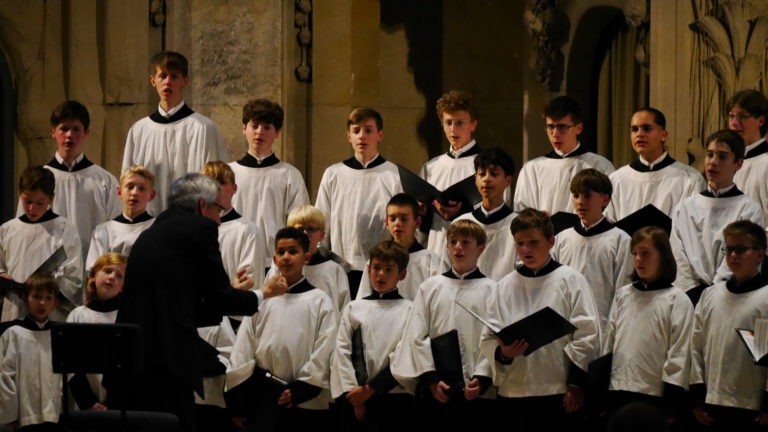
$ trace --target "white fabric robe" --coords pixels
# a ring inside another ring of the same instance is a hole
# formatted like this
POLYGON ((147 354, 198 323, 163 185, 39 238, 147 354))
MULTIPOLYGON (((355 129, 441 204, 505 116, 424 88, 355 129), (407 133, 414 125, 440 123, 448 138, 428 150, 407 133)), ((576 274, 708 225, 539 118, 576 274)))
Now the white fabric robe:
POLYGON ((241 369, 247 369, 250 362, 289 382, 300 380, 324 390, 316 397, 297 406, 301 408, 327 410, 330 397, 329 385, 330 361, 336 335, 338 318, 332 300, 320 289, 312 289, 305 292, 296 294, 290 293, 267 299, 259 305, 259 311, 251 317, 246 317, 238 330, 236 341, 230 358, 231 366, 228 375, 238 375, 241 369))
POLYGON ((391 197, 402 191, 398 168, 392 163, 387 161, 382 164, 366 169, 354 169, 341 162, 333 165, 325 170, 318 191, 316 205, 326 215, 326 239, 331 250, 351 264, 353 270, 363 270, 368 259, 368 251, 375 245, 389 237, 384 224, 387 203, 391 197))
MULTIPOLYGON (((304 266, 302 273, 309 283, 327 294, 331 299, 339 316, 344 306, 350 302, 350 294, 348 278, 346 273, 339 264, 327 258, 314 254, 310 262, 304 266)), ((273 263, 268 272, 266 278, 268 279, 278 274, 279 272, 273 263)))
MULTIPOLYGON (((485 326, 456 304, 457 301, 479 314, 484 315, 496 307, 494 301, 496 297, 496 282, 488 278, 453 279, 441 274, 428 279, 419 287, 406 323, 401 344, 395 353, 391 367, 392 374, 400 382, 417 379, 423 374, 436 371, 434 359, 431 349, 430 339, 440 336, 452 330, 458 330, 465 385, 475 376, 491 377, 490 362, 481 354, 479 342, 485 326)), ((495 398, 495 393, 491 387, 482 397, 487 398, 495 398)))
MULTIPOLYGON (((63 246, 67 257, 63 264, 55 271, 54 276, 58 282, 60 293, 70 302, 60 302, 58 307, 50 317, 55 321, 63 321, 73 308, 83 303, 83 273, 82 251, 76 228, 60 215, 50 220, 36 223, 27 223, 18 218, 9 221, 0 226, 0 273, 8 273, 15 281, 23 283, 31 274, 61 246, 63 246)), ((0 321, 7 321, 22 317, 27 313, 21 299, 14 295, 4 298, 0 321)))
POLYGON ((142 222, 132 223, 125 223, 114 220, 108 221, 98 225, 94 230, 91 238, 90 245, 85 263, 85 269, 87 273, 98 258, 104 254, 113 252, 129 256, 133 245, 140 234, 145 230, 151 226, 155 219, 153 218, 142 222))
POLYGON ((0 425, 18 421, 20 427, 48 422, 58 423, 61 411, 62 387, 62 376, 53 372, 50 330, 32 331, 17 324, 6 330, 0 337, 0 425))
POLYGON ((690 385, 706 383, 707 391, 705 403, 754 410, 760 410, 763 392, 768 391, 768 370, 753 363, 747 350, 736 333, 735 328, 754 329, 756 319, 768 319, 768 288, 764 287, 744 293, 738 294, 729 291, 724 281, 704 290, 695 310, 691 347, 691 372, 690 385))
MULTIPOLYGON (((498 281, 515 269, 518 258, 516 254, 514 239, 510 230, 510 225, 513 219, 517 217, 517 213, 513 212, 502 219, 496 222, 489 224, 482 223, 478 218, 478 213, 483 210, 478 209, 473 212, 465 214, 455 220, 470 220, 477 223, 484 228, 487 235, 487 240, 485 249, 480 256, 477 264, 479 268, 485 275, 494 280, 498 281)), ((447 259, 447 251, 445 247, 446 252, 445 255, 447 259)))
POLYGON ((594 168, 609 176, 614 170, 613 164, 605 158, 592 152, 586 152, 575 156, 558 159, 542 156, 529 161, 524 164, 519 174, 515 190, 513 211, 519 212, 526 208, 533 208, 554 214, 561 211, 575 213, 571 201, 570 184, 572 179, 579 171, 589 168, 594 168))
MULTIPOLYGON (((409 300, 413 300, 420 284, 431 277, 443 273, 450 267, 449 263, 430 250, 426 249, 423 249, 409 253, 409 260, 405 278, 397 284, 400 295, 409 300)), ((369 275, 369 261, 364 269, 356 299, 360 300, 369 295, 373 292, 370 282, 369 275)))
MULTIPOLYGON (((402 332, 411 307, 411 301, 403 299, 378 300, 362 299, 351 302, 344 308, 341 317, 332 358, 330 375, 331 395, 334 399, 358 386, 352 361, 352 333, 358 328, 362 328, 363 349, 366 369, 369 379, 373 378, 390 365, 395 349, 401 340, 402 332)), ((401 383, 389 392, 393 393, 412 393, 415 382, 401 383)))
POLYGON ((629 165, 623 166, 609 176, 613 186, 613 191, 611 200, 605 211, 606 216, 613 221, 618 221, 647 205, 652 204, 667 215, 671 215, 674 208, 681 200, 698 193, 706 188, 706 183, 702 174, 694 168, 678 161, 657 171, 641 172, 634 169, 629 165))
MULTIPOLYGON (((764 216, 768 221, 768 183, 765 178, 768 178, 768 153, 763 153, 753 157, 745 158, 742 167, 734 174, 734 181, 737 185, 745 194, 751 198, 763 209, 764 216)), ((762 144, 757 145, 765 145, 765 140, 761 138, 762 144)))
POLYGON ((229 159, 228 154, 218 131, 212 120, 196 112, 173 123, 157 123, 149 117, 143 118, 132 125, 127 135, 121 172, 134 165, 141 165, 150 170, 155 176, 155 184, 156 198, 148 203, 147 210, 151 215, 158 215, 168 207, 167 201, 170 184, 176 179, 190 172, 199 172, 204 164, 209 161, 229 159))
POLYGON ((689 298, 684 292, 674 287, 651 290, 640 290, 629 284, 616 290, 606 333, 605 353, 613 352, 610 390, 628 391, 661 397, 666 383, 687 389, 690 376, 690 341, 693 323, 693 307, 689 298))
POLYGON ((601 336, 596 315, 597 311, 586 279, 577 271, 569 266, 562 265, 549 273, 535 277, 527 277, 516 271, 503 278, 498 285, 498 315, 489 315, 489 320, 502 328, 530 315, 547 306, 571 322, 577 328, 573 334, 562 337, 539 349, 530 355, 516 357, 510 365, 504 365, 494 359, 498 342, 496 336, 488 330, 483 331, 482 350, 492 367, 494 382, 498 387, 498 395, 510 398, 553 395, 566 393, 569 367, 569 359, 584 371, 588 370, 589 363, 599 355, 601 336))
MULTIPOLYGON (((556 261, 574 268, 583 274, 588 282, 597 307, 601 328, 605 330, 615 291, 628 282, 633 270, 632 257, 630 249, 631 237, 622 230, 614 227, 597 234, 588 236, 584 236, 572 228, 560 232, 555 238, 555 244, 551 251, 551 255, 556 261)), ((592 229, 601 228, 597 226, 592 229)))
POLYGON ((681 201, 672 214, 672 230, 670 241, 677 265, 677 278, 674 285, 686 291, 698 286, 700 280, 709 285, 728 278, 730 274, 725 263, 725 256, 720 250, 724 243, 722 231, 729 223, 744 219, 765 227, 763 211, 752 199, 743 194, 735 196, 714 198, 697 194, 681 201))
POLYGON ((228 163, 234 172, 239 191, 233 195, 232 205, 242 216, 254 222, 261 231, 261 236, 264 240, 264 246, 260 245, 258 247, 265 250, 265 262, 262 267, 269 267, 274 250, 274 239, 278 230, 286 225, 288 215, 293 209, 310 203, 308 192, 302 175, 295 167, 285 162, 281 161, 274 165, 261 168, 250 168, 236 161, 228 163))
POLYGON ((260 289, 264 281, 264 270, 263 263, 268 259, 265 255, 266 250, 260 247, 264 242, 261 231, 251 222, 241 217, 221 223, 219 227, 219 244, 223 263, 230 280, 234 279, 240 269, 246 269, 246 273, 254 279, 254 289, 260 289))

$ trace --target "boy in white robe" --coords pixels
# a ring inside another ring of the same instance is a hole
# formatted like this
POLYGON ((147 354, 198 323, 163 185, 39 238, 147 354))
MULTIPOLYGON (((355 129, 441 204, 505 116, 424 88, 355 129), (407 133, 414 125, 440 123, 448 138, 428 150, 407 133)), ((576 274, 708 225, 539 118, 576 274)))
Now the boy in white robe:
POLYGON ((566 430, 580 424, 579 413, 584 401, 584 391, 589 363, 599 355, 601 338, 596 308, 587 280, 576 270, 551 259, 550 251, 555 241, 551 220, 545 213, 532 209, 524 209, 511 225, 517 253, 523 265, 501 280, 498 285, 497 311, 490 309, 489 318, 497 322, 502 328, 546 307, 550 307, 576 327, 576 332, 553 341, 527 356, 521 356, 529 346, 525 340, 517 340, 506 346, 487 329, 483 334, 482 351, 492 365, 494 382, 498 387, 498 411, 506 418, 501 430, 527 431, 532 430, 566 430))
POLYGON ((332 165, 326 169, 320 183, 315 206, 326 214, 326 243, 329 249, 350 264, 352 268, 349 282, 351 298, 355 297, 368 256, 368 252, 374 245, 387 238, 387 231, 381 220, 381 214, 385 212, 386 204, 391 197, 403 191, 397 166, 383 158, 378 152, 378 146, 384 136, 382 116, 372 108, 357 108, 351 112, 347 120, 347 138, 354 151, 354 157, 332 165))
POLYGON ((734 177, 734 181, 744 193, 758 203, 763 210, 764 216, 768 219, 768 182, 765 181, 768 176, 768 144, 765 140, 765 136, 768 131, 768 100, 761 92, 754 90, 742 90, 733 95, 727 103, 728 128, 740 134, 745 141, 745 149, 744 164, 734 177))
POLYGON ((725 264, 725 257, 721 250, 723 242, 722 229, 730 223, 739 220, 750 220, 764 227, 764 214, 758 204, 740 191, 733 181, 734 175, 743 165, 744 141, 738 133, 730 130, 722 130, 712 134, 706 139, 707 147, 705 162, 705 171, 708 182, 707 189, 680 202, 673 212, 670 241, 675 255, 678 271, 675 286, 687 292, 695 305, 704 288, 728 278, 728 270, 725 264))
POLYGON ((570 200, 569 187, 571 180, 576 173, 587 168, 594 168, 606 174, 614 172, 614 166, 605 158, 589 151, 577 139, 583 128, 581 110, 576 100, 568 96, 560 96, 549 102, 544 110, 547 135, 554 150, 545 155, 526 162, 521 169, 515 189, 513 210, 519 212, 526 208, 533 208, 554 214, 561 211, 570 213, 574 211, 570 200))
POLYGON ((719 282, 704 291, 695 310, 691 346, 691 365, 690 388, 695 407, 694 414, 697 421, 716 431, 757 430, 758 422, 763 428, 768 422, 768 396, 767 390, 768 374, 765 368, 754 364, 749 353, 735 333, 735 329, 754 329, 757 319, 768 319, 768 280, 758 270, 766 252, 766 234, 762 227, 748 221, 738 221, 728 225, 723 231, 725 255, 732 277, 726 282, 719 282))
POLYGON ((266 430, 327 430, 329 420, 328 405, 330 398, 329 385, 330 361, 337 329, 338 317, 333 303, 326 293, 313 287, 302 274, 302 268, 307 260, 306 253, 309 248, 309 240, 304 233, 292 227, 280 229, 276 235, 274 262, 290 289, 279 298, 264 300, 256 314, 243 320, 230 358, 231 364, 227 381, 233 403, 228 405, 232 410, 235 423, 242 427, 248 422, 266 430), (267 372, 275 378, 267 378, 267 372), (240 385, 249 378, 245 385, 240 385))
POLYGON ((62 382, 61 375, 53 374, 53 367, 50 332, 51 314, 57 307, 58 284, 51 276, 33 275, 25 283, 24 301, 29 312, 26 318, 4 323, 0 327, 0 425, 9 424, 13 429, 18 426, 20 431, 30 430, 53 431, 59 430, 57 425, 61 411, 61 396, 62 382))
POLYGON ((132 166, 122 173, 120 180, 120 184, 117 189, 117 194, 122 202, 123 207, 120 215, 109 221, 100 224, 95 228, 91 237, 89 250, 85 263, 85 267, 88 272, 96 260, 106 253, 118 253, 128 256, 132 247, 138 236, 154 222, 154 218, 146 211, 147 204, 154 199, 156 194, 154 190, 154 175, 144 167, 138 166, 132 166))
MULTIPOLYGON (((318 252, 318 246, 323 240, 325 236, 325 227, 326 223, 325 216, 319 209, 310 205, 306 205, 293 209, 288 216, 287 225, 304 232, 310 240, 308 254, 309 260, 303 269, 303 274, 313 286, 325 292, 332 300, 339 315, 350 299, 350 294, 347 274, 342 266, 331 259, 318 252)), ((280 271, 274 264, 267 273, 267 278, 278 275, 280 271)))
POLYGON ((391 370, 394 377, 400 382, 417 379, 420 386, 419 410, 424 411, 423 422, 431 428, 485 430, 496 424, 492 415, 494 391, 489 391, 491 385, 491 371, 488 361, 480 352, 480 339, 484 326, 459 306, 457 302, 479 314, 486 314, 495 308, 496 292, 496 282, 484 276, 477 266, 477 261, 485 247, 486 235, 482 227, 470 220, 457 221, 449 226, 447 245, 453 268, 445 273, 428 279, 419 287, 406 323, 402 341, 393 359, 391 370), (436 338, 447 335, 453 331, 457 332, 460 353, 446 352, 434 353, 432 346, 436 338), (449 384, 445 380, 452 381, 437 365, 449 359, 453 355, 460 355, 462 377, 460 382, 449 384))
POLYGON ((627 284, 632 269, 630 247, 631 238, 626 232, 614 226, 602 213, 611 200, 612 186, 608 176, 595 169, 587 169, 578 173, 573 179, 570 187, 573 205, 580 220, 572 227, 558 233, 555 238, 555 244, 551 251, 552 258, 558 262, 573 267, 584 275, 590 286, 597 308, 601 328, 605 330, 615 290, 627 284))
POLYGON ((506 204, 504 200, 504 192, 512 183, 514 176, 514 160, 498 146, 490 149, 483 150, 474 160, 476 186, 482 197, 482 204, 470 213, 460 216, 457 220, 470 220, 479 224, 485 231, 488 238, 485 249, 479 258, 477 265, 481 272, 496 282, 514 270, 517 259, 513 246, 513 239, 509 227, 516 214, 506 204))
POLYGON ((194 111, 184 102, 182 92, 189 82, 188 61, 182 54, 170 51, 163 51, 155 55, 151 61, 151 74, 148 79, 157 92, 160 100, 156 112, 134 123, 128 132, 123 157, 122 172, 134 165, 144 166, 156 176, 155 189, 158 195, 148 206, 149 213, 156 216, 167 208, 167 197, 170 185, 176 179, 190 172, 197 172, 204 163, 211 160, 227 160, 227 153, 219 133, 214 124, 210 119, 194 111))
MULTIPOLYGON (((114 176, 100 166, 90 161, 83 152, 83 145, 89 133, 90 118, 87 108, 76 101, 65 101, 54 109, 51 115, 51 136, 56 140, 57 150, 53 158, 44 166, 55 174, 56 186, 52 209, 57 214, 66 218, 77 228, 82 245, 81 257, 87 255, 91 235, 96 226, 118 215, 120 211, 120 202, 115 192, 118 184, 114 176)), ((24 213, 20 202, 17 217, 24 213)))
MULTIPOLYGON (((0 277, 21 281, 25 280, 62 246, 67 257, 54 273, 59 285, 59 292, 66 301, 59 302, 58 307, 53 313, 53 320, 63 320, 72 309, 83 302, 82 285, 83 279, 82 246, 75 227, 66 219, 54 213, 50 208, 54 197, 55 177, 51 171, 41 166, 29 166, 22 172, 19 182, 20 200, 25 214, 0 226, 0 277)), ((6 293, 2 298, 0 321, 9 321, 25 315, 23 300, 13 293, 6 293)))
POLYGON ((244 157, 230 164, 238 180, 240 192, 233 197, 233 206, 245 218, 252 221, 261 231, 265 244, 257 246, 267 250, 263 267, 269 267, 274 250, 274 235, 283 226, 291 210, 310 203, 304 179, 298 169, 276 157, 273 150, 273 143, 280 135, 284 117, 283 109, 278 103, 264 99, 256 99, 248 102, 243 106, 242 129, 247 142, 247 151, 244 157))
MULTIPOLYGON (((393 240, 407 249, 409 256, 405 278, 398 283, 398 293, 406 299, 413 300, 420 284, 428 278, 442 273, 448 268, 447 257, 443 260, 435 253, 421 246, 416 237, 416 232, 421 223, 421 216, 419 216, 419 204, 416 199, 404 193, 399 193, 391 198, 386 207, 386 215, 385 224, 393 240)), ((373 293, 368 274, 370 261, 366 266, 356 298, 359 300, 367 297, 373 293)))
POLYGON ((403 427, 402 419, 413 416, 412 383, 401 384, 393 377, 390 365, 395 349, 401 340, 402 333, 412 302, 399 294, 398 282, 405 280, 409 258, 408 251, 401 245, 389 239, 376 246, 370 252, 371 260, 367 268, 368 278, 373 281, 374 292, 364 298, 353 301, 344 308, 336 339, 336 345, 331 361, 331 395, 340 406, 354 408, 344 412, 344 420, 353 430, 360 429, 360 422, 364 422, 366 430, 392 430, 403 427), (354 336, 357 330, 361 335, 358 341, 354 336), (359 349, 362 353, 362 358, 358 360, 357 355, 359 349))
POLYGON ((613 194, 605 214, 613 221, 619 221, 649 204, 654 206, 667 215, 671 215, 674 208, 682 199, 696 194, 706 187, 703 175, 694 168, 673 159, 665 150, 665 144, 668 134, 666 130, 666 118, 662 112, 652 107, 644 107, 634 113, 631 119, 631 140, 633 149, 638 155, 638 160, 622 167, 609 176, 613 186, 613 194))

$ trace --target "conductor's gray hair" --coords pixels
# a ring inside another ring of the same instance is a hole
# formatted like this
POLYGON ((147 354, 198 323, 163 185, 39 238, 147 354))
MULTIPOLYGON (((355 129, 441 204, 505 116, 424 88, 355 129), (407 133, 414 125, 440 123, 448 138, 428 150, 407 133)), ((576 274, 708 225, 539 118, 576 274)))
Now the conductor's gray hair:
POLYGON ((191 210, 197 210, 199 199, 203 199, 206 205, 213 205, 219 192, 219 185, 211 178, 205 175, 198 173, 189 173, 175 180, 170 186, 168 201, 169 206, 177 206, 191 210))

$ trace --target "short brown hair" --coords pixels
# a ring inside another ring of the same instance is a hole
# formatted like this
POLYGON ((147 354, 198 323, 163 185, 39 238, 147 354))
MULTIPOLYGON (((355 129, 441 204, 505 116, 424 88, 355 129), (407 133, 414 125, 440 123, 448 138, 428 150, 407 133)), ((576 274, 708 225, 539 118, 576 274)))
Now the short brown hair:
POLYGON ((762 250, 766 250, 768 248, 765 229, 749 220, 738 220, 740 221, 733 222, 727 225, 723 230, 723 238, 726 239, 729 237, 739 235, 744 235, 751 238, 753 246, 762 250))
POLYGON ((19 180, 19 191, 22 193, 26 193, 39 190, 49 197, 53 199, 55 187, 55 178, 52 172, 40 165, 34 165, 32 166, 28 166, 22 173, 19 180))
POLYGON ((281 130, 284 119, 284 110, 278 103, 265 99, 256 99, 248 101, 243 107, 242 116, 242 122, 245 126, 250 121, 264 123, 273 125, 276 130, 281 130))
POLYGON ((53 111, 50 117, 50 122, 52 129, 59 125, 62 121, 69 120, 77 120, 81 122, 86 131, 89 129, 90 121, 89 113, 86 107, 78 101, 72 100, 68 100, 58 105, 53 111))
POLYGON ((744 159, 745 153, 745 145, 744 140, 740 134, 730 129, 723 129, 713 133, 705 139, 705 146, 708 147, 710 143, 715 142, 726 144, 734 154, 734 163, 744 159))
MULTIPOLYGON (((659 279, 666 281, 670 283, 676 279, 676 262, 672 250, 667 232, 663 229, 655 226, 647 226, 636 231, 632 237, 630 244, 630 251, 634 253, 634 248, 640 243, 649 239, 653 246, 660 254, 660 260, 659 267, 657 271, 659 279)), ((632 275, 632 280, 639 280, 639 276, 634 269, 632 275)))
POLYGON ((28 277, 24 283, 24 292, 23 294, 25 299, 34 291, 44 291, 52 294, 57 295, 59 291, 58 283, 54 277, 48 274, 40 274, 34 273, 28 277))
POLYGON ((89 271, 87 284, 86 287, 86 303, 89 303, 97 298, 97 292, 95 282, 95 277, 97 272, 110 265, 127 265, 127 257, 119 253, 106 253, 97 259, 89 271))
POLYGON ((171 51, 161 51, 153 56, 150 62, 151 73, 154 74, 158 68, 162 70, 172 71, 176 71, 182 74, 185 78, 189 76, 188 71, 188 61, 185 56, 177 52, 171 51))
POLYGON ((582 123, 582 113, 578 102, 572 97, 563 95, 565 96, 560 96, 553 99, 546 105, 543 111, 543 115, 554 120, 559 120, 564 118, 569 115, 574 124, 582 123))
POLYGON ((205 163, 202 168, 201 173, 216 180, 219 185, 228 182, 235 185, 235 176, 234 172, 229 165, 222 161, 218 160, 216 161, 210 161, 205 163))
POLYGON ((457 90, 451 90, 439 98, 436 104, 436 109, 438 117, 442 122, 442 113, 452 113, 458 111, 464 111, 468 112, 471 120, 479 120, 479 111, 472 95, 466 92, 457 90))
POLYGON ((371 108, 365 107, 360 107, 353 110, 348 117, 347 122, 347 129, 354 124, 359 124, 369 119, 373 119, 377 126, 377 130, 379 131, 383 130, 383 119, 379 112, 371 108))
POLYGON ((409 258, 409 253, 403 246, 391 240, 385 240, 371 248, 369 252, 370 260, 371 264, 374 259, 386 262, 389 261, 394 261, 401 272, 407 269, 409 258))
POLYGON ((452 236, 456 235, 460 235, 475 239, 477 242, 478 246, 487 244, 487 235, 483 227, 471 220, 461 219, 452 223, 448 228, 446 237, 449 241, 452 236))
POLYGON ((517 217, 513 219, 510 225, 510 229, 513 235, 519 232, 534 228, 542 229, 541 230, 544 236, 548 239, 552 238, 554 235, 554 228, 550 217, 544 212, 531 208, 527 208, 519 213, 517 217))
POLYGON ((737 105, 754 117, 758 118, 762 116, 766 117, 764 124, 760 128, 761 135, 766 135, 768 132, 768 99, 759 91, 749 89, 737 92, 727 101, 726 108, 726 115, 735 106, 737 105))
POLYGON ((611 181, 605 174, 593 168, 588 168, 577 173, 573 178, 570 185, 570 193, 582 193, 588 190, 600 194, 611 195, 613 190, 611 181))
POLYGON ((139 165, 133 165, 124 171, 121 175, 119 181, 119 185, 123 186, 124 182, 131 176, 140 176, 145 178, 152 188, 154 188, 155 178, 151 171, 143 166, 139 165))

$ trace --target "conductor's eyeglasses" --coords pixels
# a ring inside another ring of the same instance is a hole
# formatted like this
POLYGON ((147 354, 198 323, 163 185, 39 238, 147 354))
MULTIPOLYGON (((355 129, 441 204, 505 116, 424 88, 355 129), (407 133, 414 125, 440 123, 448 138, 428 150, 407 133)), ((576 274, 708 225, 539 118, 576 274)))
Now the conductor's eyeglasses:
POLYGON ((553 133, 556 129, 559 133, 564 134, 568 132, 570 128, 574 126, 574 124, 567 124, 559 123, 557 124, 546 124, 546 129, 548 133, 553 133))
POLYGON ((720 251, 727 256, 733 253, 739 256, 743 254, 748 250, 759 250, 759 248, 747 246, 737 245, 732 246, 722 246, 720 251))
POLYGON ((751 115, 746 113, 740 112, 738 113, 728 113, 728 117, 729 121, 731 121, 735 120, 740 123, 741 123, 748 119, 754 117, 751 115))

